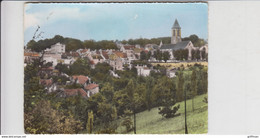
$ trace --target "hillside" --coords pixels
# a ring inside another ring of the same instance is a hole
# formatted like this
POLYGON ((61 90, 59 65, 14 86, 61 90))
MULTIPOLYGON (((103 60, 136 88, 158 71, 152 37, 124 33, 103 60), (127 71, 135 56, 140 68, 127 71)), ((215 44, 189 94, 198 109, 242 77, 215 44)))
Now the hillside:
MULTIPOLYGON (((158 108, 154 108, 149 111, 145 111, 137 114, 137 127, 137 134, 184 134, 184 102, 181 102, 176 104, 180 104, 180 108, 178 112, 182 114, 181 115, 177 117, 168 119, 163 118, 162 116, 158 114, 158 108)), ((207 133, 208 127, 208 104, 204 103, 203 101, 204 97, 207 97, 207 94, 206 94, 195 97, 194 102, 195 111, 193 113, 192 110, 192 100, 187 100, 187 117, 188 133, 191 134, 198 134, 207 133)), ((125 128, 120 126, 117 130, 118 133, 125 133, 125 128)), ((129 134, 133 134, 133 131, 128 133, 129 134)))

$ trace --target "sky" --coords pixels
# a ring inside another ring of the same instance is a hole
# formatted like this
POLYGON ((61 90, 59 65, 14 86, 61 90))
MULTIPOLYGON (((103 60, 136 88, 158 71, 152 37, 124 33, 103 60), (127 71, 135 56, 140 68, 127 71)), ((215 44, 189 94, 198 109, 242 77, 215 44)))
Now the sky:
POLYGON ((187 37, 193 34, 195 34, 204 39, 208 39, 208 5, 205 3, 30 3, 25 4, 24 13, 24 40, 25 44, 32 39, 37 26, 40 26, 38 33, 42 32, 41 37, 35 40, 51 38, 57 35, 84 40, 88 40, 92 39, 97 41, 102 40, 124 40, 140 38, 144 38, 171 37, 171 28, 176 18, 177 19, 182 29, 182 37, 187 37))

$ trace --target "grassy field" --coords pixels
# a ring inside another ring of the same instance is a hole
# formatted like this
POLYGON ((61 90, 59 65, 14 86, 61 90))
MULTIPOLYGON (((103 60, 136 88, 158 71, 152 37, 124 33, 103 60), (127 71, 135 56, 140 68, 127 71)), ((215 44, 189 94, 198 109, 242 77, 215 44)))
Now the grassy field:
MULTIPOLYGON (((159 113, 158 115, 158 108, 154 108, 149 111, 145 111, 137 114, 136 116, 137 122, 137 134, 184 134, 184 102, 179 103, 181 108, 177 111, 182 114, 180 116, 168 119, 163 118, 159 113)), ((191 134, 198 134, 207 133, 208 129, 208 106, 206 103, 202 102, 205 96, 206 97, 208 96, 205 94, 195 97, 194 102, 195 111, 193 113, 192 110, 192 100, 188 100, 187 103, 187 119, 188 133, 191 134)), ((123 133, 125 132, 125 128, 121 126, 117 129, 118 134, 119 133, 123 133)), ((128 134, 133 134, 133 132, 129 132, 128 134)))
MULTIPOLYGON (((147 110, 140 113, 136 114, 136 120, 137 134, 183 134, 185 133, 184 124, 184 102, 180 102, 175 105, 180 104, 180 108, 178 111, 181 115, 176 117, 167 119, 162 117, 158 112, 158 108, 154 108, 149 111, 147 110)), ((191 134, 203 134, 208 132, 208 104, 204 102, 203 101, 204 97, 207 97, 207 94, 203 94, 205 95, 201 95, 194 98, 194 107, 195 109, 193 113, 192 108, 192 100, 187 100, 187 119, 188 133, 191 134)), ((125 134, 126 130, 124 126, 119 126, 116 131, 119 134, 125 134)), ((121 120, 120 119, 113 123, 119 123, 120 125, 121 120)), ((82 134, 87 133, 87 130, 85 130, 81 132, 82 134)), ((94 133, 96 133, 95 130, 98 130, 97 125, 95 129, 94 127, 94 133)), ((132 130, 131 132, 127 133, 128 134, 134 134, 132 130)))
POLYGON ((182 64, 185 68, 189 65, 193 65, 197 63, 198 64, 205 65, 203 66, 208 66, 208 62, 182 62, 180 63, 150 63, 154 66, 155 66, 159 64, 160 66, 164 66, 168 68, 174 68, 172 67, 176 68, 181 67, 182 64))

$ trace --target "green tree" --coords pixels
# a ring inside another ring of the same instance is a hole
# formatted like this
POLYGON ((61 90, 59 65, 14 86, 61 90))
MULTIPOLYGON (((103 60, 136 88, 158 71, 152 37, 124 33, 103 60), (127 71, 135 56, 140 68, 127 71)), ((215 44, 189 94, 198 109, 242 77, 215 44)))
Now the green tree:
POLYGON ((80 121, 75 120, 72 114, 69 112, 65 113, 67 114, 66 116, 64 112, 59 112, 51 107, 51 105, 50 101, 42 100, 40 100, 35 107, 31 112, 25 113, 24 117, 25 129, 26 133, 35 134, 70 134, 77 133, 82 130, 81 124, 80 121))
POLYGON ((165 52, 163 52, 163 59, 165 62, 166 64, 167 60, 169 60, 170 56, 170 55, 168 51, 165 52))
POLYGON ((88 118, 87 129, 89 134, 92 134, 93 130, 93 125, 94 127, 93 123, 94 125, 93 121, 94 123, 94 116, 92 111, 89 111, 88 114, 88 118))
POLYGON ((176 97, 177 95, 177 101, 179 102, 183 100, 183 86, 184 84, 183 71, 179 71, 178 74, 178 82, 177 93, 176 97))
POLYGON ((154 78, 152 77, 147 77, 146 84, 146 89, 145 98, 146 106, 149 111, 151 110, 152 101, 151 100, 152 93, 152 89, 155 83, 154 78))
POLYGON ((191 83, 192 97, 192 109, 194 112, 194 99, 197 94, 197 78, 195 67, 192 71, 191 79, 191 83))
POLYGON ((140 56, 140 60, 147 60, 147 54, 143 51, 141 51, 140 56))
POLYGON ((133 80, 131 79, 128 83, 125 90, 127 95, 128 95, 128 97, 130 101, 130 108, 133 113, 134 119, 134 125, 133 130, 134 128, 134 134, 136 134, 136 110, 135 112, 136 108, 135 110, 134 99, 134 93, 135 89, 133 88, 135 88, 133 80))
POLYGON ((113 98, 114 94, 114 87, 109 83, 105 83, 103 87, 102 87, 100 92, 101 92, 103 96, 104 94, 104 96, 107 100, 107 102, 111 102, 113 98))
POLYGON ((126 132, 130 132, 133 128, 132 125, 133 127, 133 121, 132 123, 131 115, 133 114, 131 110, 126 109, 124 112, 124 116, 123 114, 121 125, 126 127, 126 132))

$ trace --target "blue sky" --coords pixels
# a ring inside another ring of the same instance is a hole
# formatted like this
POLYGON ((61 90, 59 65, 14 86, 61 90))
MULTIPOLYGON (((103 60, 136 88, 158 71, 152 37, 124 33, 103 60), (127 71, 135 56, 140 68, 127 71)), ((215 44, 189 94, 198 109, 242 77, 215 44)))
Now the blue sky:
POLYGON ((44 32, 41 39, 50 38, 56 35, 60 35, 67 37, 76 38, 82 40, 87 40, 91 39, 98 40, 124 40, 139 38, 151 38, 171 36, 171 28, 176 18, 177 19, 182 29, 182 37, 186 37, 192 34, 195 34, 204 39, 208 39, 208 6, 204 3, 55 3, 40 3, 38 4, 25 4, 25 10, 24 31, 25 44, 31 39, 38 25, 41 27, 39 31, 44 32))

